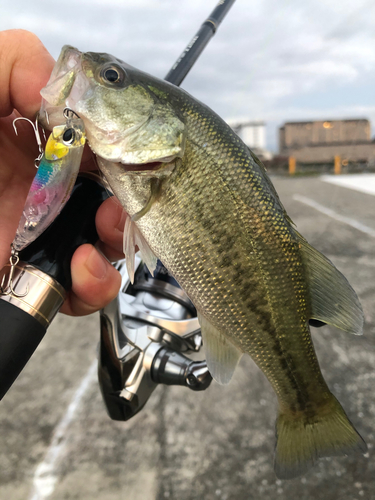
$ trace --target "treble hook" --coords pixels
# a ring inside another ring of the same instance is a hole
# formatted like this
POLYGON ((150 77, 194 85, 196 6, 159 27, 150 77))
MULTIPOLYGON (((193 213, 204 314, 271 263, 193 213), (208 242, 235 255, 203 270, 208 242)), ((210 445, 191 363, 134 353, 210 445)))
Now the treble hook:
MULTIPOLYGON (((45 115, 48 126, 50 124, 49 119, 49 118, 48 114, 46 110, 44 110, 45 115)), ((44 133, 44 128, 43 131, 44 133)))
POLYGON ((10 260, 10 269, 7 283, 5 284, 6 275, 4 275, 1 282, 0 287, 0 295, 12 295, 19 298, 24 297, 29 293, 29 285, 27 285, 26 292, 21 294, 16 292, 13 287, 13 276, 15 268, 18 264, 19 260, 18 252, 14 249, 12 244, 10 260))
POLYGON ((38 167, 42 158, 44 154, 44 150, 43 147, 38 128, 38 115, 35 122, 35 125, 30 119, 23 117, 18 117, 13 120, 13 126, 16 134, 18 137, 18 134, 16 126, 16 122, 19 120, 25 120, 30 123, 33 128, 39 150, 39 156, 34 160, 34 164, 37 168, 38 167))
POLYGON ((74 115, 78 118, 80 119, 80 117, 75 111, 68 107, 65 107, 63 111, 63 116, 68 120, 72 118, 72 115, 74 115), (71 116, 68 115, 71 114, 71 116))

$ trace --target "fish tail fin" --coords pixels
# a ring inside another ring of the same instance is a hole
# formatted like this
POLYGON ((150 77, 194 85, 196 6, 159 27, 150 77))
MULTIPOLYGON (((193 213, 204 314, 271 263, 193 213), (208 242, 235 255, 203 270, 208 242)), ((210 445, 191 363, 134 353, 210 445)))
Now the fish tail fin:
POLYGON ((291 479, 303 474, 314 465, 318 458, 325 457, 345 455, 356 453, 366 453, 367 445, 351 424, 339 402, 333 396, 330 401, 314 413, 299 412, 297 416, 291 412, 280 413, 276 424, 277 438, 274 467, 277 477, 281 479, 291 479))

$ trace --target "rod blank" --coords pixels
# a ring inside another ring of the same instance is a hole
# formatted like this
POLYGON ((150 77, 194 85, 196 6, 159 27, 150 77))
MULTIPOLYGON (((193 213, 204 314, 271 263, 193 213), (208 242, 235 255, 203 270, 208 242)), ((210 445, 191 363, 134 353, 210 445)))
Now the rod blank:
POLYGON ((166 76, 165 80, 177 86, 180 85, 190 70, 211 38, 213 37, 221 22, 235 1, 236 0, 220 0, 218 4, 209 17, 204 22, 197 33, 189 43, 166 76))

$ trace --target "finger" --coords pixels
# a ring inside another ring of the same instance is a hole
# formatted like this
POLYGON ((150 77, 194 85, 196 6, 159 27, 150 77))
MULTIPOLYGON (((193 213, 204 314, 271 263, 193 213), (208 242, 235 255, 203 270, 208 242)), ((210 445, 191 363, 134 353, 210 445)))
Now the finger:
POLYGON ((114 196, 102 203, 96 214, 96 225, 98 234, 102 244, 101 249, 105 250, 105 255, 111 260, 117 260, 124 257, 123 252, 123 234, 124 226, 127 214, 122 207, 119 202, 114 196))
POLYGON ((1 63, 0 82, 0 116, 8 116, 14 108, 18 110, 25 117, 33 118, 39 109, 41 101, 40 90, 46 85, 54 65, 54 60, 42 43, 34 34, 24 30, 8 30, 0 32, 0 59, 1 63))
POLYGON ((112 247, 103 243, 103 242, 99 241, 97 245, 97 247, 104 256, 111 262, 115 262, 119 260, 124 259, 124 254, 122 251, 118 251, 112 247))
POLYGON ((102 308, 115 298, 119 290, 121 283, 121 277, 118 271, 100 254, 96 248, 88 244, 79 247, 74 254, 71 262, 72 282, 72 289, 67 298, 60 311, 66 314, 75 316, 90 314, 102 308))

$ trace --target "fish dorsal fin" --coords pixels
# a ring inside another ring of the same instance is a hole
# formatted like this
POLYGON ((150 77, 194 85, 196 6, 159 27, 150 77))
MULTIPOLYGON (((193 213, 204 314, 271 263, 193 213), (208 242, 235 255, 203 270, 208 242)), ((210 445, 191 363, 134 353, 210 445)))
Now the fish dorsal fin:
POLYGON ((201 327, 203 342, 208 368, 213 378, 220 384, 224 385, 229 383, 236 367, 243 353, 211 324, 208 320, 199 313, 198 312, 198 317, 201 327))
POLYGON ((125 254, 127 270, 131 283, 134 283, 135 255, 135 247, 138 246, 141 254, 141 258, 148 268, 152 276, 157 264, 157 259, 147 242, 135 224, 128 216, 125 221, 123 244, 123 250, 125 254))
POLYGON ((311 319, 319 320, 336 327, 349 333, 358 335, 362 334, 363 324, 364 318, 362 308, 356 293, 342 273, 323 255, 315 249, 297 232, 295 232, 299 241, 307 273, 311 302, 311 319))

